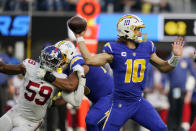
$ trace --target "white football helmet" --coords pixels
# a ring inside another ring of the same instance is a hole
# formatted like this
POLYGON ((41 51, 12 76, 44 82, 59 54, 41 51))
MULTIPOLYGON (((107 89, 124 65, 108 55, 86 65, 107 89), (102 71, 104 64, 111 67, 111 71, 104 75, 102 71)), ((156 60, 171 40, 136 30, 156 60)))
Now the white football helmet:
POLYGON ((60 50, 64 56, 64 58, 62 63, 62 67, 63 69, 67 68, 67 67, 71 60, 76 54, 77 56, 77 51, 74 45, 71 41, 62 40, 62 41, 57 42, 55 45, 56 48, 60 49, 60 50))
POLYGON ((134 15, 133 15, 127 14, 129 15, 126 15, 120 18, 117 23, 117 28, 118 36, 121 37, 123 36, 127 38, 128 39, 135 40, 133 41, 139 42, 146 41, 147 39, 147 33, 142 33, 142 28, 145 28, 145 26, 143 22, 138 16, 134 15), (141 38, 143 37, 144 39, 141 38))

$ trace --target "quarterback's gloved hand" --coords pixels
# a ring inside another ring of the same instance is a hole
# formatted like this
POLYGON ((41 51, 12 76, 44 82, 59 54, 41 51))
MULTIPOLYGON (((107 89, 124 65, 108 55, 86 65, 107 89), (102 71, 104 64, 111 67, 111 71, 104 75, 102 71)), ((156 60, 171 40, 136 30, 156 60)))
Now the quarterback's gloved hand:
POLYGON ((38 68, 36 74, 38 78, 43 79, 44 79, 45 73, 46 75, 46 70, 41 68, 38 68))

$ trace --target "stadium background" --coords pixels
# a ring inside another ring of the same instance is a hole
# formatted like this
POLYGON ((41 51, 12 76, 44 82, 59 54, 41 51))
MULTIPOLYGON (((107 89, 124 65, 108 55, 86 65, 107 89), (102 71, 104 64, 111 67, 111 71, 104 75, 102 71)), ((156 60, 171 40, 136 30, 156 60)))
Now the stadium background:
MULTIPOLYGON (((189 45, 196 46, 195 41, 196 43, 196 15, 194 12, 186 13, 172 13, 146 14, 142 14, 137 12, 136 14, 140 16, 143 20, 147 28, 142 31, 148 33, 147 38, 148 40, 152 40, 156 45, 158 52, 164 53, 168 54, 171 50, 171 43, 175 37, 180 35, 185 36, 185 40, 189 45)), ((71 16, 76 15, 76 12, 43 12, 33 11, 32 15, 31 38, 31 57, 38 57, 43 44, 50 43, 55 43, 68 37, 66 22, 71 16)), ((28 12, 6 12, 4 11, 0 13, 0 43, 1 51, 5 51, 6 47, 9 45, 16 46, 15 54, 19 59, 23 59, 27 57, 27 38, 29 30, 30 18, 28 15, 28 12), (24 47, 24 50, 22 50, 16 47, 24 47)), ((114 41, 116 38, 116 22, 124 13, 112 13, 102 12, 95 20, 96 25, 97 24, 99 28, 97 36, 99 42, 97 52, 101 52, 103 45, 108 41, 114 41)))

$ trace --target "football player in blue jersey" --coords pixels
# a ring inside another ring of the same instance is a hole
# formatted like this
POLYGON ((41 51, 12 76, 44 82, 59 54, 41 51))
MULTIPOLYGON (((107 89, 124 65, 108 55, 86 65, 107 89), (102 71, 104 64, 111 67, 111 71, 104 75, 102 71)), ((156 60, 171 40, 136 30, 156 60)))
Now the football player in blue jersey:
MULTIPOLYGON (((68 75, 67 81, 66 79, 61 79, 57 78, 54 77, 56 76, 50 76, 53 74, 47 73, 45 74, 44 78, 46 77, 50 77, 55 78, 52 82, 51 80, 51 83, 58 87, 62 88, 61 89, 65 88, 70 87, 70 90, 75 90, 77 86, 78 82, 78 78, 76 73, 74 71, 73 73, 73 68, 77 65, 81 65, 84 69, 86 79, 85 94, 89 99, 92 103, 92 105, 86 116, 86 126, 88 131, 100 131, 103 124, 100 120, 105 117, 105 114, 109 109, 111 105, 111 94, 114 86, 113 79, 107 72, 103 67, 87 66, 84 61, 81 55, 77 54, 76 49, 73 43, 69 41, 61 41, 55 44, 56 48, 60 49, 63 54, 64 54, 65 58, 62 65, 65 70, 63 72, 68 75), (72 83, 68 83, 68 79, 72 79, 72 83)), ((43 71, 43 69, 40 70, 43 71)))
POLYGON ((151 104, 142 97, 142 93, 146 77, 146 69, 149 61, 162 72, 168 72, 175 68, 178 63, 183 52, 184 41, 182 37, 176 38, 172 45, 172 49, 173 55, 168 61, 163 60, 156 55, 156 49, 153 42, 146 40, 147 33, 142 33, 142 28, 146 28, 143 22, 138 16, 129 14, 120 18, 117 24, 117 28, 118 38, 116 42, 110 42, 106 43, 103 49, 104 53, 93 55, 90 54, 85 44, 83 36, 85 33, 85 31, 79 34, 75 33, 76 39, 79 44, 80 51, 87 65, 101 66, 109 62, 113 70, 114 84, 114 89, 112 99, 112 105, 110 109, 109 113, 106 114, 107 118, 104 124, 103 131, 119 131, 122 125, 130 118, 137 122, 146 128, 152 131, 166 131, 167 128, 156 111, 151 104))

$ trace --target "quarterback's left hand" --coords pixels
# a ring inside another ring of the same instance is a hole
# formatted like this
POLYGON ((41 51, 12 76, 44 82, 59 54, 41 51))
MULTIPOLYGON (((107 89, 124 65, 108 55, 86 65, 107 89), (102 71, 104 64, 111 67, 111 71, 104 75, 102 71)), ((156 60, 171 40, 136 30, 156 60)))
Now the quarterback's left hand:
POLYGON ((41 79, 44 79, 45 73, 46 75, 46 70, 41 68, 38 68, 36 74, 37 77, 41 79))
POLYGON ((180 56, 181 57, 183 53, 184 42, 183 37, 179 37, 175 39, 173 44, 172 45, 172 51, 175 57, 176 56, 180 56))

